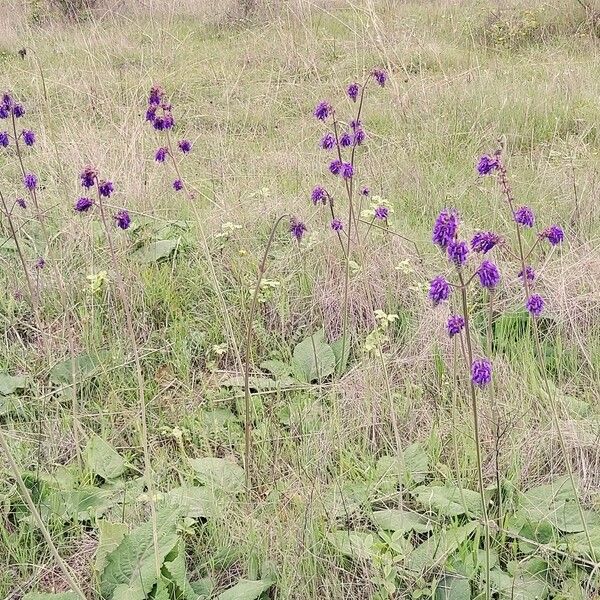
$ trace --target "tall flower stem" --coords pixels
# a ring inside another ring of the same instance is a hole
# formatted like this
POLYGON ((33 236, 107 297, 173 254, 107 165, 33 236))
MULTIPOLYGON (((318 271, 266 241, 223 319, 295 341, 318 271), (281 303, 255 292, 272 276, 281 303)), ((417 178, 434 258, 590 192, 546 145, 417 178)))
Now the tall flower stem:
POLYGON ((144 376, 141 364, 139 348, 136 337, 130 305, 125 289, 125 285, 121 274, 112 236, 105 212, 102 197, 99 188, 99 182, 96 177, 97 201, 109 249, 117 289, 125 315, 126 325, 132 349, 136 374, 141 425, 142 447, 144 462, 144 478, 150 500, 154 553, 156 571, 159 578, 161 567, 159 556, 158 531, 154 489, 153 474, 151 464, 148 438, 144 376))
MULTIPOLYGON (((486 573, 486 600, 491 600, 490 561, 490 533, 484 486, 481 453, 481 446, 479 428, 479 420, 476 391, 475 386, 471 378, 469 378, 470 391, 474 426, 474 433, 479 486, 482 508, 482 514, 484 522, 486 573)), ((457 270, 460 283, 461 298, 464 321, 464 327, 469 367, 473 364, 473 356, 470 325, 469 310, 467 296, 467 290, 462 272, 459 267, 457 270)))
POLYGON ((246 338, 244 362, 244 384, 245 440, 245 461, 244 459, 246 492, 249 496, 251 489, 251 457, 252 447, 251 406, 251 397, 249 381, 250 373, 251 346, 252 342, 253 323, 262 281, 266 269, 269 252, 274 239, 275 234, 279 225, 287 215, 283 214, 277 219, 271 229, 269 237, 259 265, 257 279, 250 306, 246 331, 246 338))

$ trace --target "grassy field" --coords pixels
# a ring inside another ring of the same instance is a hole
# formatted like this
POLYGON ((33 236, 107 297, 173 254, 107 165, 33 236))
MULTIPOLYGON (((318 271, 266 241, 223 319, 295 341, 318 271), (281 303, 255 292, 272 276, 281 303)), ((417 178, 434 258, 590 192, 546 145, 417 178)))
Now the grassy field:
POLYGON ((14 144, 0 150, 0 190, 9 207, 21 196, 29 206, 3 210, 0 237, 0 426, 12 454, 0 453, 0 598, 198 599, 427 598, 461 600, 493 598, 597 599, 600 589, 600 289, 600 43, 593 13, 576 1, 280 1, 241 21, 230 3, 157 3, 101 9, 79 22, 67 22, 33 1, 28 8, 3 0, 0 16, 0 90, 10 91, 28 110, 17 126, 36 131, 36 144, 21 148, 24 168, 38 175, 38 211, 25 194, 14 144), (558 222, 565 230, 564 244, 535 248, 536 288, 547 304, 535 328, 524 309, 518 264, 508 252, 492 251, 503 277, 489 314, 488 295, 478 287, 469 295, 474 353, 493 360, 493 384, 477 394, 479 433, 475 436, 469 383, 459 344, 445 333, 449 309, 428 300, 429 280, 451 269, 430 238, 434 220, 445 206, 459 210, 463 237, 488 228, 514 242, 514 228, 496 177, 477 177, 478 156, 495 151, 501 143, 517 205, 530 205, 537 215, 536 229, 522 231, 526 244, 534 243, 537 230, 558 222), (348 226, 344 185, 327 172, 328 155, 317 146, 327 128, 311 114, 319 100, 331 101, 344 121, 357 109, 344 95, 347 83, 364 80, 375 66, 389 72, 385 87, 368 84, 362 117, 368 140, 358 150, 354 188, 370 187, 371 198, 353 200, 364 221, 347 263, 325 208, 311 203, 313 185, 326 184, 348 226), (187 188, 174 192, 172 167, 153 160, 165 138, 144 120, 151 85, 163 85, 176 116, 175 139, 188 138, 194 147, 179 163, 187 188), (91 163, 116 191, 103 202, 109 222, 119 209, 128 209, 133 225, 125 231, 103 223, 98 210, 78 215, 72 205, 82 193, 78 173, 91 163), (272 238, 254 312, 250 308, 273 223, 281 214, 301 218, 309 228, 300 243, 289 236, 286 217, 272 238), (252 461, 246 460, 244 372, 248 351, 252 461), (382 196, 394 210, 385 225, 372 224, 372 196, 382 196), (487 553, 476 450, 480 449, 491 540, 487 553), (36 507, 31 511, 20 482, 36 507))

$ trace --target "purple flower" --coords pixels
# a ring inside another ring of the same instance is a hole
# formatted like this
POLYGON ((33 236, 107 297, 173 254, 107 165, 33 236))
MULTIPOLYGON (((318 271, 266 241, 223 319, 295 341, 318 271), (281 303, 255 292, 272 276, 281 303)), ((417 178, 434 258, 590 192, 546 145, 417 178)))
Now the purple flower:
POLYGON ((331 105, 326 101, 319 102, 314 110, 314 115, 318 120, 325 121, 328 117, 332 109, 331 105))
POLYGON ((434 225, 432 237, 433 243, 444 249, 446 249, 448 245, 454 238, 458 229, 459 221, 458 213, 456 211, 448 209, 444 209, 438 216, 434 225))
POLYGON ((342 221, 338 218, 334 218, 331 222, 330 226, 332 230, 338 232, 342 230, 343 229, 343 225, 342 221))
POLYGON ((340 145, 343 147, 348 147, 352 145, 353 143, 353 139, 349 132, 345 132, 341 135, 340 140, 340 145))
POLYGON ((131 224, 131 218, 127 210, 121 210, 114 215, 116 226, 123 230, 125 230, 129 228, 131 224))
POLYGON ((319 203, 326 204, 328 198, 328 194, 325 188, 321 186, 315 186, 312 191, 311 196, 312 201, 315 205, 319 203))
POLYGON ((380 220, 385 220, 388 218, 389 214, 389 208, 385 206, 381 205, 378 206, 374 208, 374 218, 380 220))
POLYGON ((330 150, 334 148, 336 141, 334 134, 328 131, 323 137, 320 142, 320 147, 325 150, 330 150))
POLYGON ((174 118, 170 112, 166 112, 164 116, 164 129, 171 129, 174 125, 175 123, 174 118))
POLYGON ((13 107, 13 114, 15 118, 19 118, 23 116, 25 114, 25 110, 22 104, 15 104, 13 107))
POLYGON ((492 289, 496 287, 500 281, 500 274, 496 265, 490 261, 484 260, 481 264, 477 272, 481 286, 490 289, 492 289))
MULTIPOLYGON (((530 266, 526 266, 525 269, 526 277, 527 281, 533 282, 535 279, 536 275, 534 269, 530 266)), ((521 270, 518 275, 518 277, 522 279, 523 277, 523 270, 521 270)))
POLYGON ((352 178, 354 174, 354 169, 351 163, 344 163, 342 164, 341 173, 343 179, 347 180, 352 178))
POLYGON ((535 217, 533 212, 530 208, 526 206, 522 206, 515 211, 514 216, 515 222, 525 227, 529 228, 533 227, 535 221, 535 217))
POLYGON ((361 127, 362 127, 362 122, 359 120, 353 120, 350 122, 350 126, 352 130, 355 130, 361 127))
POLYGON ((464 318, 459 315, 452 315, 448 318, 447 325, 447 329, 448 333, 451 338, 455 335, 460 334, 460 333, 464 327, 465 323, 464 318))
POLYGON ((36 175, 32 173, 26 173, 23 179, 24 186, 29 190, 32 191, 36 189, 38 181, 36 175))
POLYGON ((377 83, 382 87, 384 87, 386 82, 387 76, 386 72, 380 69, 373 69, 371 73, 377 83))
POLYGON ((186 139, 185 139, 178 141, 178 146, 181 152, 185 154, 185 153, 189 153, 191 150, 192 145, 190 141, 186 139))
POLYGON ((40 270, 43 269, 46 263, 46 262, 43 257, 39 257, 34 265, 35 268, 40 270))
POLYGON ((25 209, 27 208, 27 204, 24 198, 17 198, 15 202, 20 208, 25 209))
POLYGON ((99 183, 98 187, 100 195, 107 198, 111 196, 114 191, 114 185, 112 181, 104 180, 99 183))
POLYGON ((463 241, 459 241, 453 240, 448 244, 447 249, 448 256, 449 260, 458 266, 463 265, 466 261, 468 256, 469 250, 467 243, 463 241))
POLYGON ((538 294, 532 294, 527 300, 526 307, 529 313, 534 317, 539 317, 542 312, 544 308, 545 303, 542 297, 538 294))
POLYGON ((290 220, 289 230, 292 236, 298 241, 300 241, 304 235, 307 229, 306 225, 295 217, 290 220))
POLYGON ((160 162, 164 162, 169 152, 167 147, 160 147, 156 150, 155 157, 155 161, 160 162))
POLYGON ((359 84, 357 83, 351 83, 347 88, 347 94, 352 101, 356 102, 359 92, 359 84))
POLYGON ((359 128, 355 132, 354 137, 354 141, 355 145, 362 145, 366 137, 365 131, 364 130, 359 128))
POLYGON ((23 130, 22 132, 22 136, 24 143, 28 146, 33 146, 35 142, 36 138, 35 134, 33 131, 29 130, 23 130))
POLYGON ((154 129, 158 131, 162 131, 166 129, 164 116, 155 116, 155 117, 152 122, 154 129))
POLYGON ((6 132, 0 132, 0 146, 7 147, 9 144, 9 136, 8 132, 4 131, 6 132))
POLYGON ((369 196, 370 192, 370 189, 366 186, 362 188, 360 192, 361 195, 366 197, 369 196))
POLYGON ((7 118, 9 114, 9 110, 3 105, 0 105, 0 119, 5 119, 7 118))
POLYGON ((544 230, 540 233, 540 237, 544 239, 548 239, 551 245, 556 246, 564 240, 564 233, 561 227, 557 225, 552 225, 544 230))
POLYGON ((429 298, 432 300, 435 306, 448 299, 450 295, 451 291, 450 285, 443 276, 436 276, 430 283, 430 288, 428 294, 429 298))
POLYGON ((492 378, 492 364, 487 358, 474 360, 471 367, 471 380, 476 386, 483 387, 489 384, 492 378))
POLYGON ((494 246, 501 242, 500 236, 490 231, 480 231, 474 235, 471 241, 471 247, 473 251, 485 254, 495 247, 494 246))
POLYGON ((334 159, 334 160, 330 162, 329 169, 330 172, 334 175, 339 175, 342 169, 342 162, 338 159, 334 159))
POLYGON ((179 191, 183 189, 183 184, 182 180, 178 179, 177 179, 175 180, 174 180, 172 185, 175 191, 179 191))
POLYGON ((98 175, 97 171, 94 167, 90 166, 86 166, 80 175, 81 185, 86 188, 90 188, 94 186, 98 175))
POLYGON ((165 95, 164 89, 159 85, 153 85, 150 90, 148 101, 148 105, 156 105, 160 104, 162 100, 165 95))
POLYGON ((85 197, 80 197, 75 203, 74 210, 78 212, 87 212, 94 204, 93 200, 89 198, 85 197))
POLYGON ((483 155, 479 160, 477 166, 477 170, 480 176, 484 176, 490 174, 494 170, 498 168, 498 160, 490 155, 483 155))
POLYGON ((146 112, 145 119, 150 122, 153 123, 156 118, 156 114, 157 106, 150 106, 147 110, 146 112))

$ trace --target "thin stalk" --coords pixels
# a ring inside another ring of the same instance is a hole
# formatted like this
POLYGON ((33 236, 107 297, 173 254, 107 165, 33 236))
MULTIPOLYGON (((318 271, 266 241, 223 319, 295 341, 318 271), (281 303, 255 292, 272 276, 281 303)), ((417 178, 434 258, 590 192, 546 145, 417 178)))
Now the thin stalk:
POLYGON ((265 272, 269 252, 278 226, 287 215, 283 214, 275 222, 272 228, 260 263, 258 269, 258 275, 256 285, 252 297, 246 332, 246 341, 244 363, 244 400, 245 422, 245 458, 244 462, 245 472, 245 481, 247 494, 249 495, 251 488, 251 465, 252 435, 250 413, 250 406, 251 398, 249 382, 250 368, 250 359, 254 317, 256 309, 260 287, 265 272))
POLYGON ((12 453, 5 436, 4 432, 0 427, 0 445, 15 479, 21 495, 30 512, 42 534, 50 552, 72 591, 83 600, 86 600, 86 596, 77 582, 71 570, 60 554, 33 500, 29 491, 22 478, 17 464, 12 453))
POLYGON ((357 220, 362 223, 367 224, 371 227, 383 230, 392 235, 400 238, 410 243, 414 246, 416 253, 420 261, 422 258, 417 245, 415 241, 396 232, 392 230, 388 227, 384 227, 375 223, 374 219, 370 221, 360 218, 357 220))
MULTIPOLYGON (((478 410, 475 385, 469 376, 470 391, 474 426, 474 434, 476 450, 476 458, 480 493, 484 523, 485 547, 486 577, 486 600, 491 600, 490 561, 490 534, 484 486, 480 442, 478 410)), ((464 326, 468 359, 470 368, 473 362, 473 356, 470 326, 469 312, 466 289, 462 271, 457 269, 459 278, 461 285, 461 299, 465 326, 464 326)))
POLYGON ((160 579, 161 564, 159 558, 159 552, 157 519, 154 492, 154 487, 148 440, 145 392, 145 385, 138 346, 129 302, 127 296, 123 279, 120 270, 110 229, 107 221, 101 194, 99 190, 99 181, 96 179, 98 205, 102 222, 105 232, 111 258, 117 289, 125 315, 126 325, 132 349, 136 373, 142 437, 142 447, 144 462, 144 478, 150 499, 155 564, 157 575, 160 579))

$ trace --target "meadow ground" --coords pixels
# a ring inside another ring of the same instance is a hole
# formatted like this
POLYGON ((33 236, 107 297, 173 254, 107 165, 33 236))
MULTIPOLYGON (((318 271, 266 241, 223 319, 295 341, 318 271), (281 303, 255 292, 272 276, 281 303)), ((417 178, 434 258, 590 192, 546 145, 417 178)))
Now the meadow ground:
MULTIPOLYGON (((22 152, 26 170, 37 173, 40 211, 17 208, 2 217, 1 275, 0 424, 21 477, 69 573, 87 598, 455 598, 485 598, 487 574, 494 598, 598 598, 600 458, 600 194, 599 181, 600 50, 596 16, 575 0, 397 2, 389 0, 275 2, 243 21, 227 3, 148 3, 100 9, 81 22, 64 22, 35 1, 26 8, 4 0, 0 20, 0 90, 10 90, 27 108, 23 124, 37 133, 36 143, 22 152), (540 228, 559 222, 566 232, 563 245, 536 250, 537 289, 546 299, 537 348, 513 257, 503 252, 493 257, 504 274, 492 308, 493 327, 488 332, 488 295, 478 288, 471 297, 474 353, 492 355, 494 384, 478 394, 481 455, 492 541, 486 558, 471 402, 459 346, 446 335, 447 307, 433 307, 427 296, 428 280, 449 268, 430 238, 434 219, 445 206, 459 210, 464 237, 486 228, 514 237, 505 201, 493 178, 477 177, 477 157, 495 150, 501 138, 516 202, 533 207, 540 228), (318 100, 329 99, 345 120, 355 108, 344 95, 347 83, 361 81, 376 65, 390 73, 384 88, 369 84, 362 117, 368 142, 358 150, 355 183, 386 199, 394 210, 383 229, 364 223, 349 265, 349 357, 340 361, 346 265, 327 210, 309 201, 314 184, 330 185, 345 219, 344 187, 327 172, 328 155, 317 147, 325 127, 311 115, 318 100), (177 121, 175 135, 194 144, 179 165, 195 199, 172 189, 170 167, 153 159, 164 138, 144 120, 148 90, 156 82, 165 87, 177 121), (111 227, 112 254, 98 213, 74 213, 80 170, 91 163, 117 191, 105 200, 107 213, 128 208, 133 225, 125 231, 111 227), (304 219, 309 230, 298 244, 283 225, 275 232, 254 314, 249 313, 260 262, 275 219, 284 213, 304 219), (243 368, 250 317, 252 455, 250 493, 246 493, 243 368), (13 236, 17 236, 34 292, 32 301, 13 236), (145 420, 139 406, 140 377, 144 385, 145 420)), ((37 592, 77 598, 20 492, 14 466, 0 457, 0 597, 15 599, 37 592)), ((10 204, 25 192, 13 144, 0 149, 0 191, 10 204)))

